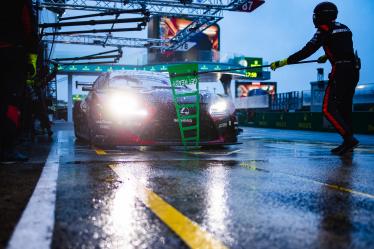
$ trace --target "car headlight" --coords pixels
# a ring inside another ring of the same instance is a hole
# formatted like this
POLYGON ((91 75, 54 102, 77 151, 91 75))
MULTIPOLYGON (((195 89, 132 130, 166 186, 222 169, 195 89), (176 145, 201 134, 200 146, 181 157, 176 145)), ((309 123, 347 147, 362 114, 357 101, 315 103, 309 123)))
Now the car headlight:
POLYGON ((228 105, 227 101, 223 100, 220 100, 214 103, 209 107, 209 111, 210 115, 214 116, 221 115, 225 115, 227 113, 228 109, 228 105))
POLYGON ((113 117, 117 118, 130 117, 136 116, 139 117, 144 117, 148 115, 148 113, 146 109, 142 108, 139 102, 139 99, 132 95, 117 93, 110 95, 108 101, 108 107, 109 111, 113 117))

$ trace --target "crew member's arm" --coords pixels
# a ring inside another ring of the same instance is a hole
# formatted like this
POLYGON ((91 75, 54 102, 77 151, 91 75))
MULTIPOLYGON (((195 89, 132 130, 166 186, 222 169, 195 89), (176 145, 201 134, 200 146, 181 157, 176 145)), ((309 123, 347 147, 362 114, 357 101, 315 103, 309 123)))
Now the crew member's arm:
POLYGON ((38 49, 39 41, 37 28, 37 24, 36 15, 33 9, 31 0, 25 0, 24 5, 22 11, 22 18, 23 30, 25 42, 25 47, 27 51, 28 55, 28 62, 30 66, 30 74, 31 78, 35 77, 36 73, 36 66, 38 49))
POLYGON ((303 60, 307 58, 316 52, 323 44, 328 34, 329 33, 318 29, 313 38, 299 51, 290 56, 289 56, 287 60, 288 64, 292 64, 303 60))
POLYGON ((299 51, 290 56, 286 59, 278 61, 271 63, 271 69, 274 70, 280 67, 284 66, 288 64, 293 64, 298 62, 307 58, 316 52, 323 44, 325 40, 328 35, 328 32, 318 29, 317 31, 311 40, 299 51))

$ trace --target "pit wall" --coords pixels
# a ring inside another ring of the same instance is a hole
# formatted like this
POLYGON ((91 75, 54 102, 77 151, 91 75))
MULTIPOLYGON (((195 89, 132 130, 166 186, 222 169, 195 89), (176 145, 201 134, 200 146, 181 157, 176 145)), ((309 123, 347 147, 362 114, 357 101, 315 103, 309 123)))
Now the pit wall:
MULTIPOLYGON (((263 111, 241 110, 237 110, 236 112, 240 126, 246 126, 264 128, 290 129, 295 130, 324 131, 334 131, 334 129, 328 121, 324 117, 322 113, 316 112, 269 112, 263 111)), ((354 130, 356 133, 369 134, 374 134, 374 112, 353 112, 353 120, 354 130)))

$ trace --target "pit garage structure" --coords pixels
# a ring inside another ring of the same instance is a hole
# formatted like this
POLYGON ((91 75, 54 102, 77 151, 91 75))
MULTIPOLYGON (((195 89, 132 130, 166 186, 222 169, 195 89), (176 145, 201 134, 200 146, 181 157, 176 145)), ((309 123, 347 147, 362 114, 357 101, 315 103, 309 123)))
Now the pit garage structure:
MULTIPOLYGON (((170 64, 157 64, 140 66, 132 65, 117 65, 119 64, 111 65, 104 64, 102 65, 98 64, 74 65, 60 65, 58 75, 67 75, 68 83, 68 99, 67 108, 68 110, 67 121, 72 123, 73 94, 74 80, 74 76, 99 76, 101 73, 119 70, 141 70, 155 72, 167 72, 167 66, 173 64, 169 63, 170 64)), ((234 78, 241 78, 246 77, 246 70, 235 71, 233 74, 225 74, 209 73, 201 76, 201 80, 205 82, 213 82, 220 81, 226 94, 230 94, 231 80, 234 78)), ((196 62, 199 67, 199 71, 203 71, 220 70, 236 68, 239 65, 225 63, 203 62, 196 62)), ((255 77, 251 77, 251 79, 261 81, 270 79, 270 71, 265 71, 255 77)), ((174 63, 178 65, 182 63, 174 63)))
MULTIPOLYGON (((136 248, 328 248, 374 248, 374 170, 372 166, 374 157, 374 140, 372 135, 357 135, 361 145, 355 150, 354 155, 336 156, 329 151, 341 142, 335 133, 241 127, 240 143, 226 148, 213 149, 184 150, 180 148, 124 147, 98 147, 77 141, 71 123, 58 121, 54 123, 55 132, 52 141, 44 136, 38 136, 37 142, 27 144, 28 153, 33 157, 28 162, 16 164, 1 164, 0 176, 2 227, 0 231, 0 248, 94 248, 98 247, 117 248, 131 247, 136 248)), ((143 2, 152 14, 151 2, 167 3, 180 6, 184 9, 208 3, 221 4, 225 1, 184 0, 142 1, 85 1, 81 0, 55 1, 38 1, 54 11, 67 11, 71 8, 86 8, 86 2, 95 7, 106 8, 114 5, 125 8, 136 2, 143 2)), ((132 66, 113 63, 100 63, 92 59, 92 63, 61 63, 59 74, 64 74, 69 80, 72 92, 76 75, 95 75, 132 66)), ((196 60, 199 69, 229 66, 221 61, 216 63, 196 60)), ((163 71, 163 66, 144 62, 145 66, 134 66, 133 70, 163 71)), ((98 47, 113 41, 109 35, 97 35, 104 39, 95 41, 98 47)), ((288 121, 285 115, 281 119, 280 125, 288 121)), ((229 79, 231 75, 223 74, 223 80, 229 79)), ((61 35, 68 39, 77 35, 61 35)), ((62 27, 58 32, 69 31, 62 27)), ((55 32, 50 28, 45 32, 55 32)))
MULTIPOLYGON (((46 44, 47 49, 52 50, 55 44, 68 44, 92 46, 107 48, 117 48, 119 52, 118 57, 108 56, 84 56, 79 60, 86 59, 87 65, 82 62, 76 64, 77 60, 71 60, 72 63, 61 57, 68 66, 60 66, 58 74, 68 75, 68 121, 72 122, 72 92, 74 75, 88 75, 95 76, 107 71, 122 69, 160 71, 166 70, 166 65, 146 65, 142 66, 116 65, 122 55, 122 48, 143 48, 162 51, 186 51, 186 46, 191 44, 190 40, 197 36, 211 26, 222 20, 224 11, 241 12, 252 12, 266 2, 262 0, 172 0, 125 0, 33 0, 35 8, 39 10, 39 24, 42 40, 46 44), (122 35, 143 30, 152 17, 169 16, 188 19, 192 22, 170 39, 144 38, 137 38, 127 37, 122 35), (46 10, 56 13, 54 22, 41 22, 41 17, 46 10), (92 29, 87 27, 92 26, 96 27, 105 23, 105 28, 92 29), (132 27, 118 28, 122 23, 128 24, 132 27), (102 60, 97 60, 110 57, 114 61, 102 60), (122 18, 129 14, 133 18, 122 18), (88 13, 83 15, 76 15, 76 13, 88 13), (113 35, 120 32, 121 36, 113 35)), ((197 62, 201 70, 222 69, 234 67, 236 65, 208 62, 197 62)), ((230 88, 231 76, 220 75, 227 93, 230 88)), ((270 79, 270 73, 266 72, 259 80, 270 79)), ((208 78, 218 77, 208 74, 208 78)), ((56 85, 49 88, 55 91, 56 85)), ((245 73, 239 71, 239 75, 245 73)))

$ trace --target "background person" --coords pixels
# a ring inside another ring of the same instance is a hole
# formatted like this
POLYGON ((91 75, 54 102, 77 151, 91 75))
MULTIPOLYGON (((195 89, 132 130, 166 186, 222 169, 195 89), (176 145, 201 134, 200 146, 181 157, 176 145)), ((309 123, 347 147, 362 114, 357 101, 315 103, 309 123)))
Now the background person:
POLYGON ((32 6, 31 0, 19 0, 15 1, 5 1, 0 9, 0 161, 24 161, 28 159, 27 157, 15 149, 15 141, 19 132, 20 124, 21 108, 24 97, 24 93, 27 77, 35 77, 36 71, 36 64, 38 47, 37 22, 32 6))

